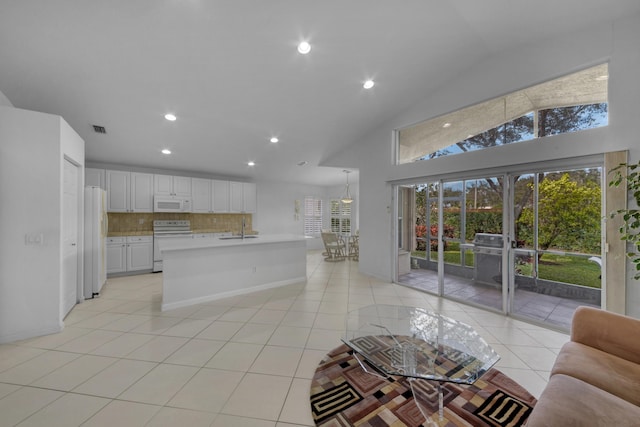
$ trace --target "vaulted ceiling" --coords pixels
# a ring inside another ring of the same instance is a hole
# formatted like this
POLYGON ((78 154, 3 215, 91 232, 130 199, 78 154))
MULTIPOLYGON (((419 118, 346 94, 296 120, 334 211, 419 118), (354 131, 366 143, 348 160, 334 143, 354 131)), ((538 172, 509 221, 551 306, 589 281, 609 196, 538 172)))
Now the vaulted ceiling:
POLYGON ((87 161, 199 172, 220 176, 324 185, 343 183, 342 168, 321 167, 324 161, 384 122, 421 101, 453 76, 495 53, 640 11, 638 0, 542 0, 535 2, 516 0, 425 0, 379 1, 363 0, 335 1, 279 0, 0 0, 0 89, 16 107, 60 115, 85 139, 87 161), (311 51, 304 56, 295 49, 303 39, 311 43, 311 51), (105 126, 106 134, 95 133, 92 125, 105 126), (375 80, 374 88, 363 89, 364 80, 375 80), (171 111, 178 119, 170 123, 163 116, 171 111), (173 154, 160 153, 167 147, 173 154), (278 143, 268 141, 276 135, 278 143))

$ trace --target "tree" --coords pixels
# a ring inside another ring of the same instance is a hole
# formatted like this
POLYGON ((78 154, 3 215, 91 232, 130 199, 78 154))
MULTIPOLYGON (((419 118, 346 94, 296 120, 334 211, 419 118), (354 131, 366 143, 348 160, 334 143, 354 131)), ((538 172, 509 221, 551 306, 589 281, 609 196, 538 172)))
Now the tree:
MULTIPOLYGON (((600 249, 601 191, 599 185, 591 181, 581 183, 571 177, 569 173, 564 173, 559 176, 549 176, 539 184, 538 221, 538 245, 540 250, 547 250, 553 248, 590 253, 599 253, 600 249)), ((519 233, 519 238, 524 239, 528 245, 533 246, 533 232, 530 228, 533 221, 534 210, 530 205, 523 209, 518 221, 519 233)))
MULTIPOLYGON (((433 158, 453 154, 454 150, 466 152, 528 140, 534 137, 534 114, 538 114, 538 122, 537 137, 541 137, 587 129, 598 126, 607 121, 608 103, 589 104, 545 109, 525 115, 468 138, 449 147, 431 154, 426 158, 433 158)), ((516 195, 514 217, 516 221, 520 218, 523 209, 532 196, 533 186, 524 186, 524 191, 516 195)), ((486 185, 501 199, 504 192, 504 184, 501 178, 487 178, 486 185)), ((545 174, 539 173, 537 181, 542 182, 545 178, 545 174)), ((516 181, 520 178, 515 176, 516 181)))
POLYGON ((620 238, 628 243, 630 249, 627 255, 631 260, 635 267, 636 271, 634 275, 634 280, 640 280, 640 208, 640 174, 636 169, 640 168, 640 162, 634 164, 622 163, 611 171, 615 175, 608 185, 612 186, 618 186, 625 182, 627 190, 632 196, 635 202, 636 206, 629 209, 621 209, 611 213, 609 217, 613 218, 619 215, 623 217, 623 225, 619 228, 620 238))
POLYGON ((564 107, 560 107, 538 111, 538 136, 541 137, 587 129, 597 126, 601 123, 606 121, 608 108, 606 103, 600 103, 596 104, 592 104, 564 107))

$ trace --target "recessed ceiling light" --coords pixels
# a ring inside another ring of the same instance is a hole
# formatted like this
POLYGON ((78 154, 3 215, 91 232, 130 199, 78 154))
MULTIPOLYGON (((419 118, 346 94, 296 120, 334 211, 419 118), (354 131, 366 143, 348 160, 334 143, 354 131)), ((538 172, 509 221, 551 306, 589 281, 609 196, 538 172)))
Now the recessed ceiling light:
POLYGON ((174 114, 170 113, 168 113, 164 116, 166 120, 171 121, 175 121, 177 118, 174 114))
POLYGON ((311 45, 306 41, 301 41, 303 42, 300 42, 297 48, 299 53, 303 54, 307 54, 309 53, 311 49, 311 45))
POLYGON ((375 84, 375 82, 374 81, 369 79, 370 80, 366 80, 363 85, 363 88, 368 89, 372 88, 375 84))
POLYGON ((278 138, 274 136, 275 137, 271 137, 270 140, 271 143, 278 143, 279 141, 279 139, 278 138))
POLYGON ((246 164, 249 166, 255 166, 255 162, 254 161, 250 161, 246 164))
POLYGON ((451 126, 451 123, 447 123, 449 122, 445 123, 444 123, 442 127, 445 128, 447 128, 451 126))
POLYGON ((171 150, 167 149, 164 149, 160 151, 164 154, 167 155, 171 154, 171 150))
POLYGON ((306 161, 300 161, 302 162, 298 162, 297 165, 300 166, 304 166, 308 164, 308 162, 306 161))

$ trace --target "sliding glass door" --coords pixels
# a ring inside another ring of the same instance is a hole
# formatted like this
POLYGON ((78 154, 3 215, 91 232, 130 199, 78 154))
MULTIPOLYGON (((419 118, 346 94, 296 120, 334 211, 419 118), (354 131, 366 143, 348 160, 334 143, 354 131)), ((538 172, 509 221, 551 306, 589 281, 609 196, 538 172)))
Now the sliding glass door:
POLYGON ((471 304, 549 324, 567 330, 573 312, 578 305, 600 306, 601 232, 601 168, 585 168, 473 177, 468 179, 427 181, 399 187, 398 192, 398 282, 439 295, 471 304))
POLYGON ((514 247, 512 253, 514 291, 510 311, 518 315, 563 328, 568 327, 567 321, 579 305, 601 306, 601 226, 602 220, 601 193, 602 171, 600 167, 571 169, 524 174, 512 177, 514 190, 512 200, 514 247))

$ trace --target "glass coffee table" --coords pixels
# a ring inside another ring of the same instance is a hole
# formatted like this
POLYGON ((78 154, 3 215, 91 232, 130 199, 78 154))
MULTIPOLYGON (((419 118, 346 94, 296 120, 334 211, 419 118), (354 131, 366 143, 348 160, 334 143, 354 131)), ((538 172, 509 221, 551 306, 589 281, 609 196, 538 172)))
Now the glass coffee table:
POLYGON ((451 382, 463 384, 472 384, 496 363, 500 357, 473 328, 463 323, 447 317, 421 308, 390 305, 371 305, 349 312, 346 321, 346 334, 341 340, 354 350, 354 355, 362 367, 366 372, 378 375, 397 376, 436 381, 438 385, 440 420, 443 416, 442 382, 451 382), (368 368, 358 355, 380 372, 378 373, 368 368))

